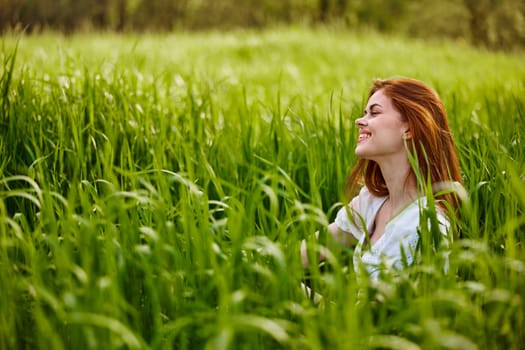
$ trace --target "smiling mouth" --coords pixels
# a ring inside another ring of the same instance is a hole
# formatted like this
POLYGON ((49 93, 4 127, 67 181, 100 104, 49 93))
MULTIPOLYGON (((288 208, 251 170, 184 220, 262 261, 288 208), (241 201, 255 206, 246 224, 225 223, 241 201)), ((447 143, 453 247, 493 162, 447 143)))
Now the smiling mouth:
POLYGON ((361 133, 358 138, 358 142, 361 142, 369 138, 370 138, 370 134, 366 133, 361 133))

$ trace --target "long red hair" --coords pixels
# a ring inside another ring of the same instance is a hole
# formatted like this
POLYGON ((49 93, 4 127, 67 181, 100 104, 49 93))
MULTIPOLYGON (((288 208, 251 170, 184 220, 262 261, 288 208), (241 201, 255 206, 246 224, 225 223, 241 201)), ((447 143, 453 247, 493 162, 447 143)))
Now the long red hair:
MULTIPOLYGON (((449 126, 445 108, 438 94, 431 88, 421 81, 409 78, 393 78, 391 79, 378 79, 373 82, 368 95, 369 99, 377 90, 382 90, 385 95, 390 98, 396 110, 401 114, 403 121, 407 122, 412 137, 407 140, 407 149, 417 160, 420 174, 425 182, 429 176, 432 184, 444 182, 457 182, 462 183, 457 152, 449 126)), ((388 190, 378 164, 372 160, 360 159, 351 172, 347 179, 346 193, 350 196, 354 195, 362 184, 363 179, 369 191, 376 196, 388 196, 388 190)), ((455 210, 459 204, 457 197, 454 193, 447 193, 437 198, 447 201, 455 210)))

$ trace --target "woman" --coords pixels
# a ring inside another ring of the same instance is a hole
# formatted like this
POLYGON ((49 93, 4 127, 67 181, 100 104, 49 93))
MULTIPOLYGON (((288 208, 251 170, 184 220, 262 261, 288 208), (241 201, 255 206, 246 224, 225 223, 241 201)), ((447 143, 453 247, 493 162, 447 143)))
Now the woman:
MULTIPOLYGON (((340 209, 335 220, 328 228, 334 240, 348 246, 357 244, 354 254, 354 266, 358 272, 363 267, 372 278, 377 278, 383 269, 398 269, 414 261, 419 237, 420 216, 421 208, 428 204, 420 178, 425 182, 428 178, 435 187, 453 183, 461 183, 458 158, 443 104, 437 94, 423 82, 408 78, 395 78, 375 81, 370 89, 367 104, 362 117, 355 121, 359 131, 355 153, 359 160, 348 177, 347 192, 354 195, 361 186, 359 194, 350 201, 349 205, 340 209)), ((451 209, 453 215, 458 205, 457 197, 450 191, 445 191, 434 197, 438 204, 436 210, 440 231, 445 235, 450 224, 445 209, 451 209)), ((303 266, 308 266, 308 257, 305 240, 300 244, 303 266)))

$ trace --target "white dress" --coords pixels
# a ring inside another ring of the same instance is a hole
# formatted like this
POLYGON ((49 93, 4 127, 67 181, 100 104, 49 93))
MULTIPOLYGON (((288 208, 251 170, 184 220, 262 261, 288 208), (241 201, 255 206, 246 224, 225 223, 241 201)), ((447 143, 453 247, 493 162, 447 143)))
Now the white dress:
MULTIPOLYGON (((342 208, 338 211, 335 222, 339 229, 352 234, 358 241, 353 257, 354 267, 358 275, 363 265, 371 278, 378 279, 381 269, 401 269, 405 264, 404 260, 406 257, 406 264, 411 265, 417 254, 416 249, 419 239, 419 235, 417 231, 420 221, 420 208, 426 207, 426 197, 420 197, 409 204, 403 209, 386 224, 383 235, 368 248, 365 244, 365 239, 373 226, 377 212, 388 197, 377 197, 371 194, 364 185, 358 196, 352 199, 349 205, 342 208), (354 222, 347 217, 349 213, 353 213, 354 222)), ((437 217, 440 224, 440 231, 446 235, 449 225, 448 219, 441 211, 437 209, 437 217)))

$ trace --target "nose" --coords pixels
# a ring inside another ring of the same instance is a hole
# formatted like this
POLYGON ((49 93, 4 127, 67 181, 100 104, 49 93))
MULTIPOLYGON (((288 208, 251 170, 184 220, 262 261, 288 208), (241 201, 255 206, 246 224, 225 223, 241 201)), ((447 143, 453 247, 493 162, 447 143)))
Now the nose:
POLYGON ((355 120, 355 125, 359 127, 363 127, 367 125, 367 121, 365 116, 358 118, 355 120))

